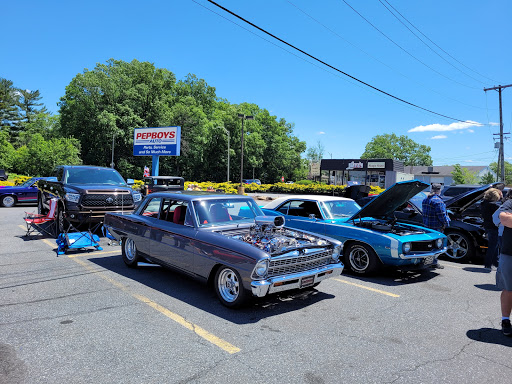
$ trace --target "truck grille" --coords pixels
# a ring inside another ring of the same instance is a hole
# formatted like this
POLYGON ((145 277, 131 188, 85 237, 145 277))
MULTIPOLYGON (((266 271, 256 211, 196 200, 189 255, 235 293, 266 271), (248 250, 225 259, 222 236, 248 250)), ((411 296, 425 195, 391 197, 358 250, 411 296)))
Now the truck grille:
POLYGON ((271 258, 269 269, 268 276, 272 277, 296 273, 305 271, 330 264, 332 250, 313 254, 273 260, 271 258))
POLYGON ((131 194, 98 194, 88 194, 83 197, 82 201, 82 205, 84 208, 107 207, 133 207, 133 199, 131 194))

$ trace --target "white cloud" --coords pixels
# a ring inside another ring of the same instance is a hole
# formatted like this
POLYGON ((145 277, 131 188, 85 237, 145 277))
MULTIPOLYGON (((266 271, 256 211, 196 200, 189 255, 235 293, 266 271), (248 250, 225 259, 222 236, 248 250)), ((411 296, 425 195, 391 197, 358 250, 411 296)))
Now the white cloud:
POLYGON ((468 129, 472 127, 479 127, 483 125, 477 122, 471 121, 467 121, 465 122, 456 122, 448 125, 436 124, 432 124, 424 126, 418 126, 407 131, 410 132, 445 132, 450 131, 463 130, 468 129))
POLYGON ((469 134, 470 133, 474 133, 475 131, 472 129, 468 129, 469 134))
POLYGON ((445 139, 448 137, 445 135, 437 135, 430 138, 433 140, 440 139, 445 139))
POLYGON ((326 133, 322 131, 320 131, 316 133, 319 135, 323 135, 326 133))
POLYGON ((499 123, 490 122, 489 125, 494 126, 499 126, 499 123))

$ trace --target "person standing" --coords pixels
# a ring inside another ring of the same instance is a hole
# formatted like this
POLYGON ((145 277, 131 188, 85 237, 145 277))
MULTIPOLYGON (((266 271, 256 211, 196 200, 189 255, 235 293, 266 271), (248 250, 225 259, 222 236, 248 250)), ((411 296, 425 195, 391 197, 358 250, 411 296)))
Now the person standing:
POLYGON ((500 215, 499 213, 500 222, 504 228, 502 239, 502 247, 500 251, 500 260, 496 274, 496 284, 498 288, 502 290, 500 299, 502 318, 502 323, 501 321, 503 335, 512 336, 512 328, 510 320, 510 316, 512 311, 512 209, 508 208, 500 209, 500 215))
POLYGON ((500 205, 500 201, 502 197, 501 191, 495 188, 490 188, 484 193, 483 200, 480 206, 481 213, 483 220, 483 226, 487 235, 488 243, 488 247, 485 255, 484 266, 485 268, 490 269, 498 266, 498 228, 493 221, 493 215, 500 205))
MULTIPOLYGON (((425 227, 441 232, 444 232, 445 228, 449 226, 450 220, 447 214, 446 205, 439 195, 442 188, 441 184, 432 184, 430 194, 422 201, 422 211, 423 223, 425 227)), ((437 264, 437 268, 443 269, 444 267, 438 264, 437 264)))

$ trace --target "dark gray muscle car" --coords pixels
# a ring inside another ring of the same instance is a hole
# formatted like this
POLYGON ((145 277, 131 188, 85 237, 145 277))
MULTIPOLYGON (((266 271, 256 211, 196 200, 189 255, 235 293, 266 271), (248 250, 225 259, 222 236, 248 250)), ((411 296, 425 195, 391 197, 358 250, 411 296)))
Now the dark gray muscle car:
POLYGON ((206 282, 212 283, 220 302, 227 307, 240 307, 250 296, 262 297, 272 293, 315 286, 324 279, 340 275, 344 267, 339 258, 342 248, 342 242, 320 235, 287 228, 282 217, 266 217, 252 198, 245 196, 217 194, 209 192, 157 192, 147 196, 132 214, 106 213, 104 224, 109 233, 121 242, 123 260, 128 267, 136 267, 139 261, 148 261, 177 270, 206 282))

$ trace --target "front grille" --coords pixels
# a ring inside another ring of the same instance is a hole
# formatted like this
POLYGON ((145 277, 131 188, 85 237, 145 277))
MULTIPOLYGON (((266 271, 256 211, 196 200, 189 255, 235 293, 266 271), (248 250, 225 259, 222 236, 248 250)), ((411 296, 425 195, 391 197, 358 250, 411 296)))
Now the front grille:
POLYGON ((411 252, 429 252, 433 251, 437 249, 435 241, 421 241, 419 242, 411 242, 411 252))
POLYGON ((332 251, 324 251, 324 252, 280 259, 271 260, 269 268, 268 277, 273 277, 301 272, 330 264, 332 251))
POLYGON ((107 207, 132 207, 134 203, 133 204, 133 199, 131 194, 108 194, 106 193, 102 194, 88 194, 83 197, 82 201, 82 205, 84 208, 107 207))

